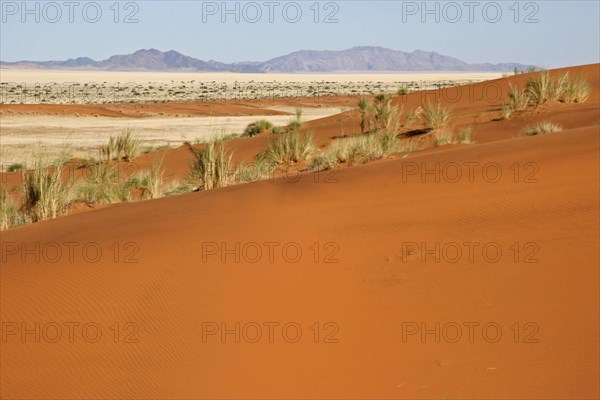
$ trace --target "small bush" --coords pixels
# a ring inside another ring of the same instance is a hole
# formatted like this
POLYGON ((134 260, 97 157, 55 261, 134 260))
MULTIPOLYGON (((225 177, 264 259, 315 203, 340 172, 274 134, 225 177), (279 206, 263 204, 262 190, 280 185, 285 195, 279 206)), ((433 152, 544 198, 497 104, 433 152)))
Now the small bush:
POLYGON ((244 131, 243 136, 248 137, 252 137, 259 134, 268 129, 272 129, 273 125, 272 123, 268 121, 263 119, 249 124, 244 131))
POLYGON ((397 91, 397 95, 401 96, 409 93, 409 90, 407 86, 406 85, 401 85, 397 91))
POLYGON ((7 172, 14 172, 22 170, 25 168, 25 164, 21 163, 16 163, 9 165, 7 168, 7 172))
POLYGON ((288 129, 288 131, 292 131, 300 129, 302 125, 302 123, 298 121, 294 120, 290 122, 287 127, 288 129))
POLYGON ((542 122, 535 125, 525 127, 522 133, 526 136, 533 136, 546 134, 551 133, 559 132, 563 130, 562 126, 553 123, 547 122, 542 122))
POLYGON ((258 161, 265 161, 273 165, 278 165, 287 163, 298 162, 308 159, 316 149, 316 147, 312 139, 312 134, 308 133, 302 138, 298 131, 292 131, 272 139, 268 146, 258 157, 258 161))
POLYGON ((275 126, 271 129, 271 134, 274 135, 279 135, 285 133, 285 129, 283 127, 275 126))
POLYGON ((443 128, 450 122, 452 114, 450 109, 445 107, 438 103, 433 104, 429 101, 423 105, 423 116, 426 122, 434 131, 439 130, 443 128))

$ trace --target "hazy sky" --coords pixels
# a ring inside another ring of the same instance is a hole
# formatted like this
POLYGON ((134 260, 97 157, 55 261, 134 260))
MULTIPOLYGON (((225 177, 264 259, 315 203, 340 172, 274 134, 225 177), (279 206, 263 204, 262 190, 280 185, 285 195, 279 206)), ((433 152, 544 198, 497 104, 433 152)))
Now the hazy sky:
POLYGON ((1 0, 0 60, 5 61, 30 60, 63 60, 80 56, 87 56, 99 61, 115 54, 128 54, 143 48, 155 48, 163 51, 174 50, 203 60, 234 61, 262 61, 302 49, 321 49, 338 50, 360 45, 381 46, 404 51, 425 50, 452 56, 468 62, 519 62, 548 68, 599 62, 600 52, 599 4, 598 0, 582 1, 458 1, 454 2, 390 1, 260 1, 252 2, 160 1, 83 1, 29 2, 1 0))

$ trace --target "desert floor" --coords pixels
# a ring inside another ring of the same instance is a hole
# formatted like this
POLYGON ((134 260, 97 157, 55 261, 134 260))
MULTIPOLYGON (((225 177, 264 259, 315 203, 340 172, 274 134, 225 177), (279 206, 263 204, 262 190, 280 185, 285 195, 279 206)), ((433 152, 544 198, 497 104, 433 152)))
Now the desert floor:
MULTIPOLYGON (((600 64, 550 71, 586 77, 594 87, 588 100, 580 104, 551 103, 501 118, 510 83, 523 86, 529 73, 491 81, 500 95, 489 95, 490 82, 467 84, 452 101, 444 95, 438 102, 453 109, 452 131, 471 127, 475 143, 434 147, 426 135, 419 150, 355 166, 343 165, 331 171, 312 172, 298 164, 290 174, 262 181, 153 200, 99 207, 1 232, 0 292, 2 329, 0 394, 2 398, 162 398, 519 399, 597 399, 600 395, 600 247, 600 151, 600 64), (562 132, 528 137, 521 133, 526 126, 544 121, 562 125, 562 132)), ((306 121, 301 130, 312 131, 317 145, 324 151, 342 135, 359 132, 356 109, 306 121)), ((183 146, 141 156, 134 162, 146 168, 161 157, 168 176, 181 177, 189 170, 190 152, 183 146)), ((269 134, 227 141, 236 161, 250 161, 272 140, 269 134)), ((411 110, 435 94, 433 90, 396 97, 395 104, 411 110)), ((2 186, 12 187, 20 174, 2 174, 2 186)), ((400 135, 418 137, 426 127, 419 125, 400 135)))

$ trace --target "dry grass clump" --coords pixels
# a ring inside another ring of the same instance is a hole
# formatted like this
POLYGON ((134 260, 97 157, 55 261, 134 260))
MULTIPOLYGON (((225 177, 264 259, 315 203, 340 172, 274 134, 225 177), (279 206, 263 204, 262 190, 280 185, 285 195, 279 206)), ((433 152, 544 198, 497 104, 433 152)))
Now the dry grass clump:
POLYGON ((133 136, 133 130, 129 128, 125 128, 119 136, 115 137, 111 136, 107 145, 101 146, 101 155, 104 160, 123 160, 129 162, 134 160, 139 155, 141 148, 140 141, 133 136))
POLYGON ((508 94, 510 102, 510 108, 514 111, 522 111, 526 109, 530 101, 529 93, 525 90, 520 90, 517 85, 510 84, 508 94))
POLYGON ((257 161, 266 162, 272 165, 279 165, 289 163, 294 163, 306 160, 316 151, 316 147, 312 139, 312 133, 306 133, 303 137, 297 130, 279 135, 272 139, 266 149, 257 156, 257 161))
POLYGON ((585 102, 588 98, 592 90, 591 83, 586 79, 582 77, 577 77, 572 79, 568 79, 564 82, 561 95, 560 100, 565 103, 581 103, 585 102))
POLYGON ((23 213, 30 218, 32 222, 36 222, 55 218, 59 215, 64 214, 70 208, 74 201, 76 193, 73 182, 69 179, 63 179, 62 174, 62 164, 51 163, 40 160, 36 160, 33 171, 29 172, 25 175, 23 213))
POLYGON ((545 71, 532 78, 528 79, 525 89, 529 95, 531 103, 535 106, 539 106, 545 104, 546 102, 557 101, 561 96, 568 78, 568 74, 562 75, 564 76, 558 79, 553 79, 547 71, 545 71))
POLYGON ((5 188, 1 188, 0 191, 0 231, 8 229, 31 222, 30 218, 23 214, 20 210, 16 203, 13 201, 5 188))
POLYGON ((142 172, 128 181, 128 186, 131 186, 136 189, 140 190, 142 199, 155 199, 163 197, 164 193, 163 189, 164 183, 164 174, 162 170, 162 165, 163 159, 154 162, 151 170, 142 172))
POLYGON ((419 148, 414 140, 406 140, 401 146, 398 140, 395 133, 391 131, 377 133, 338 139, 333 142, 325 153, 317 157, 311 162, 310 169, 317 170, 332 169, 340 163, 346 163, 350 165, 363 164, 378 159, 387 157, 393 153, 414 151, 419 148))
POLYGON ((211 143, 198 149, 193 146, 189 147, 194 156, 194 159, 191 164, 191 170, 188 178, 190 182, 201 190, 208 190, 216 188, 224 187, 233 182, 235 173, 231 172, 232 158, 232 154, 225 151, 224 146, 211 143))
POLYGON ((433 135, 434 143, 435 146, 441 146, 445 145, 454 144, 455 142, 454 136, 452 132, 451 131, 441 130, 436 130, 433 135))
POLYGON ((474 143, 472 137, 472 128, 471 126, 467 126, 458 131, 458 143, 463 144, 470 144, 474 143))
POLYGON ((551 133, 559 132, 563 130, 562 126, 550 122, 544 121, 546 122, 541 122, 537 124, 528 126, 524 128, 523 132, 524 136, 533 136, 546 134, 551 133))
POLYGON ((447 126, 452 118, 452 112, 450 108, 444 107, 438 103, 432 104, 429 100, 422 107, 423 112, 422 114, 425 121, 428 126, 434 131, 440 130, 447 126))

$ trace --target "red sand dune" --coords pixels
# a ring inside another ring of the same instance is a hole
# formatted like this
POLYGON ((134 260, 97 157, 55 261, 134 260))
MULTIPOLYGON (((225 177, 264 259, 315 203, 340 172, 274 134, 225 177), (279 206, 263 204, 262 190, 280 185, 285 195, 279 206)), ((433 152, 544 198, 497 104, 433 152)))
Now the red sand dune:
MULTIPOLYGON (((2 232, 1 302, 2 306, 1 398, 358 398, 593 399, 599 397, 599 166, 598 64, 570 70, 589 74, 595 91, 586 104, 551 106, 504 121, 476 122, 480 110, 498 109, 497 104, 457 104, 457 116, 474 124, 477 144, 444 147, 337 171, 301 175, 298 181, 282 178, 151 201, 123 204, 2 232), (540 137, 518 137, 521 127, 537 119, 561 122, 565 131, 540 137)), ((335 116, 308 124, 324 144, 340 125, 335 116)), ((266 137, 229 142, 231 146, 258 146, 266 137)))

